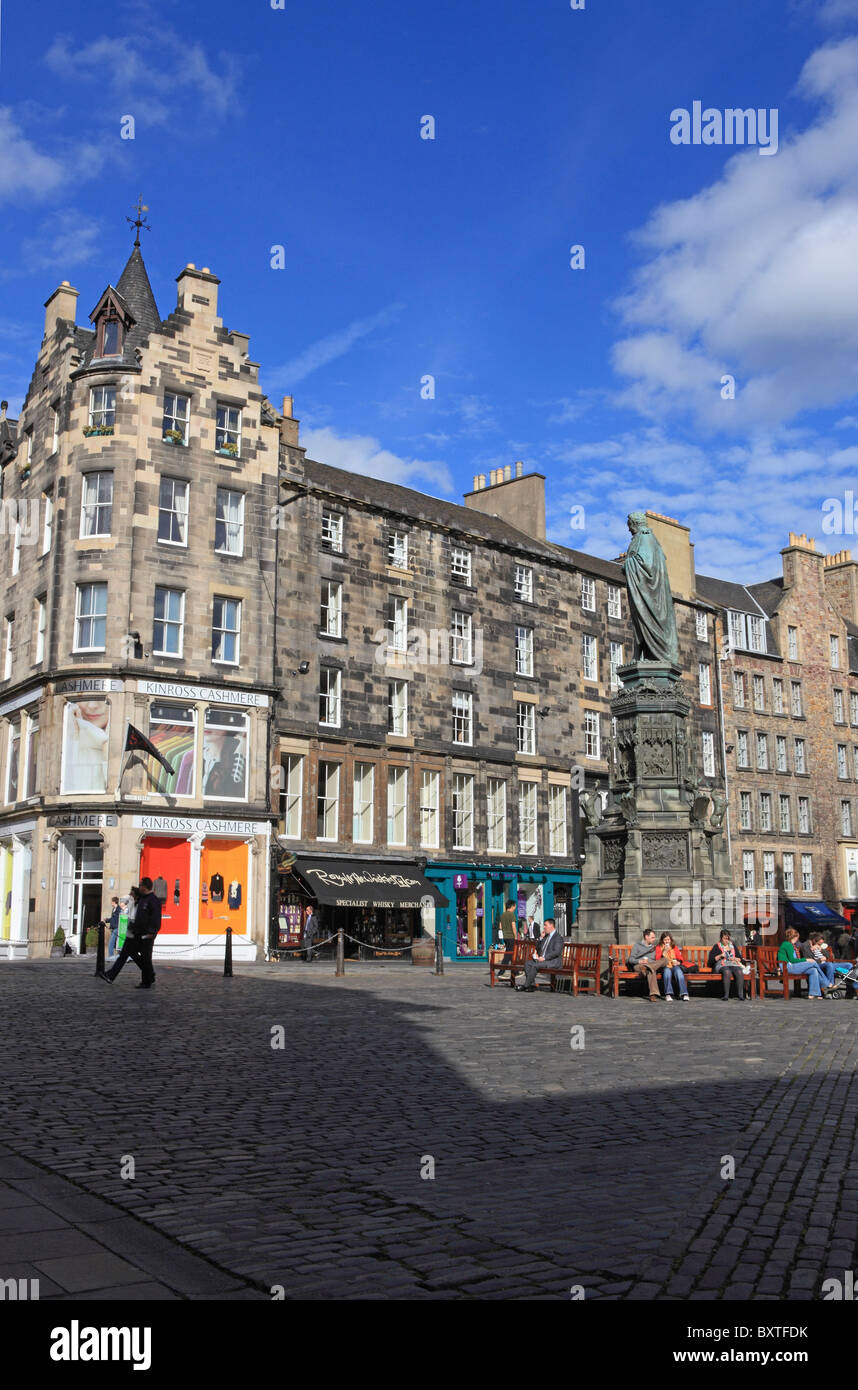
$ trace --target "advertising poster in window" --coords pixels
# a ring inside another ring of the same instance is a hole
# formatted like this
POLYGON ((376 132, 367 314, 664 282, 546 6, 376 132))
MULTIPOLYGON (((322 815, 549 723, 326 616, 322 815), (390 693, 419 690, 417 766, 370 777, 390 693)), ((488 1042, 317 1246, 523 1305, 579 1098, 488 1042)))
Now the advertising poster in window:
POLYGON ((206 799, 231 800, 247 800, 248 738, 248 717, 242 713, 210 707, 205 710, 203 745, 203 794, 206 799))
POLYGON ((77 702, 67 702, 65 710, 62 774, 62 787, 64 792, 106 792, 108 777, 108 751, 110 716, 109 701, 97 699, 77 702))
POLYGON ((173 775, 152 758, 146 759, 149 789, 162 794, 180 797, 194 795, 195 753, 195 716, 194 707, 154 701, 150 708, 148 737, 174 769, 173 775))
POLYGON ((247 934, 249 885, 249 845, 244 841, 212 837, 205 839, 200 858, 199 931, 203 935, 221 936, 229 925, 237 936, 247 934))

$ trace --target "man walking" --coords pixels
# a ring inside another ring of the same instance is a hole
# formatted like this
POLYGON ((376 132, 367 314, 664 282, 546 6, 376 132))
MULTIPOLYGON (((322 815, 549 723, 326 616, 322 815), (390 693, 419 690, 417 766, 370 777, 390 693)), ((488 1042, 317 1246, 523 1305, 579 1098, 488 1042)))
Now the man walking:
MULTIPOLYGON (((512 952, 516 934, 516 903, 512 900, 507 900, 505 909, 501 914, 499 922, 500 941, 503 945, 505 953, 503 959, 504 967, 512 962, 512 952)), ((505 968, 499 972, 498 978, 502 977, 506 972, 505 968)))
POLYGON ((542 953, 534 955, 525 967, 525 985, 516 987, 518 992, 534 992, 536 987, 535 981, 541 967, 559 967, 562 959, 563 943, 555 928, 554 918, 546 918, 544 924, 545 933, 541 939, 540 944, 542 953))
POLYGON ((141 970, 142 979, 137 989, 150 989, 155 981, 155 973, 152 964, 154 942, 161 925, 161 902, 154 893, 152 879, 147 877, 140 880, 140 896, 133 922, 129 922, 126 938, 118 959, 110 971, 103 973, 100 978, 112 984, 128 958, 132 958, 141 970))

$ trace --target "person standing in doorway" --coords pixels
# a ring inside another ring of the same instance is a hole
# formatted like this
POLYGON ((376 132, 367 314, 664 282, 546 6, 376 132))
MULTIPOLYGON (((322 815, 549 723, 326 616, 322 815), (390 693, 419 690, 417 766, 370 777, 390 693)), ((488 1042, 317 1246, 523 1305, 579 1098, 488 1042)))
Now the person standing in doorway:
POLYGON ((317 921, 313 907, 311 904, 307 910, 307 914, 305 918, 303 936, 304 958, 307 963, 313 962, 313 942, 318 932, 317 921))
POLYGON ((505 910, 501 914, 499 921, 499 931, 500 939, 498 944, 503 946, 505 952, 502 963, 504 967, 499 973, 498 978, 502 977, 506 972, 506 966, 511 963, 513 946, 516 935, 516 903, 511 899, 506 902, 505 910))

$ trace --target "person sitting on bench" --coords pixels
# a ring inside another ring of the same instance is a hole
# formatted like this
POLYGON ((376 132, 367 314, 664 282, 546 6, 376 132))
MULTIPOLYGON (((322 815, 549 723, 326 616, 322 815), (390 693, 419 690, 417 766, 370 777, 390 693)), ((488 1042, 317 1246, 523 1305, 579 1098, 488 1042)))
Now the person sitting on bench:
POLYGON ((658 973, 667 967, 667 960, 663 955, 656 960, 656 932, 651 928, 644 931, 641 939, 632 946, 628 959, 629 969, 633 970, 645 977, 648 986, 649 998, 651 1002, 661 1001, 662 997, 659 990, 658 973))
POLYGON ((735 979, 736 989, 736 997, 741 1000, 750 998, 750 994, 745 988, 745 962, 737 950, 728 930, 724 929, 720 932, 719 941, 709 950, 708 965, 710 970, 721 973, 723 990, 722 1000, 729 1001, 731 979, 735 979))
POLYGON ((546 932, 540 942, 541 954, 536 954, 525 964, 525 984, 516 986, 518 992, 533 992, 536 987, 535 983, 540 967, 550 967, 559 968, 562 959, 563 943, 555 928, 554 918, 546 918, 544 924, 546 932))

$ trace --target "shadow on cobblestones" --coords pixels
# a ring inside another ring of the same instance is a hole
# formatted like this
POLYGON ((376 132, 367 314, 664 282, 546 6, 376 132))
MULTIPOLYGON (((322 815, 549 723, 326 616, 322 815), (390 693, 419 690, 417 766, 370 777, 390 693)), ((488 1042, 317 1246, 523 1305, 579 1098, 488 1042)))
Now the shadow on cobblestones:
POLYGON ((337 982, 327 968, 245 967, 229 982, 212 969, 162 965, 152 994, 94 981, 85 962, 30 962, 0 970, 5 1055, 16 1060, 6 1079, 4 1141, 10 1149, 104 1198, 262 1289, 282 1284, 288 1298, 564 1298, 579 1283, 588 1298, 805 1298, 818 1296, 820 1280, 854 1266, 858 1231, 855 1046, 858 1013, 847 1002, 724 1004, 714 999, 654 1008, 641 1000, 517 995, 509 989, 486 990, 482 973, 358 970, 337 982), (121 1158, 135 1157, 135 1180, 120 1179, 121 1158), (583 1051, 570 1046, 571 1026, 584 1026, 583 1051), (434 1180, 420 1177, 425 1156, 434 1159, 434 1180), (727 1156, 735 1160, 735 1180, 720 1177, 727 1156), (285 1031, 282 1051, 270 1045, 277 1026, 285 1031))

